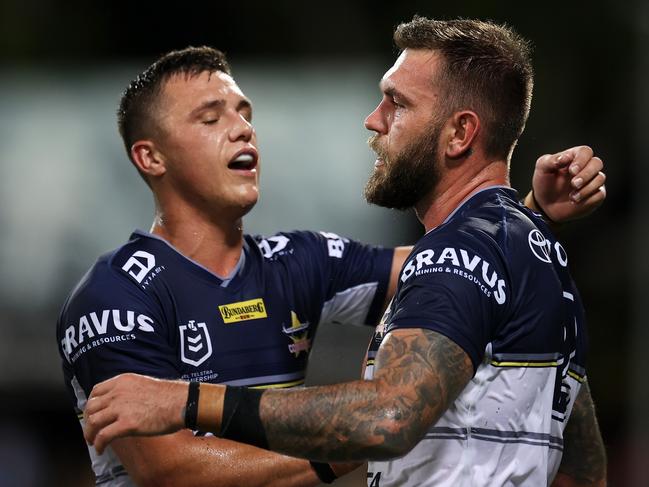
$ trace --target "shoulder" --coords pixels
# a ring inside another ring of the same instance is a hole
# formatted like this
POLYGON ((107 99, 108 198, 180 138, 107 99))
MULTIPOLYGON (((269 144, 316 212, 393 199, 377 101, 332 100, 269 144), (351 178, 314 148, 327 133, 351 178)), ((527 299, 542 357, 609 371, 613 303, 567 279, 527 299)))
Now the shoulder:
POLYGON ((491 190, 482 194, 476 195, 463 205, 440 226, 430 231, 417 242, 401 271, 400 283, 409 287, 422 283, 465 288, 474 288, 487 297, 493 297, 498 304, 504 304, 510 286, 512 274, 512 249, 521 245, 517 234, 524 234, 527 229, 535 228, 529 217, 522 212, 510 191, 491 190))
POLYGON ((438 232, 431 232, 430 238, 438 242, 455 243, 472 248, 477 251, 491 252, 506 264, 520 264, 519 259, 526 259, 534 255, 536 245, 551 246, 556 240, 541 217, 525 207, 518 201, 516 192, 508 188, 493 188, 477 194, 464 205, 445 223, 439 227, 438 232))
POLYGON ((526 208, 517 199, 517 193, 509 188, 494 188, 486 190, 475 195, 465 204, 458 209, 456 213, 442 227, 445 231, 458 233, 462 235, 469 235, 477 239, 486 241, 490 240, 501 247, 506 245, 508 240, 535 228, 542 223, 542 219, 526 208))
POLYGON ((96 346, 100 348, 106 345, 107 349, 119 342, 140 343, 135 339, 162 333, 165 321, 163 306, 153 293, 141 286, 146 276, 155 264, 155 250, 140 242, 135 238, 118 248, 99 257, 95 263, 81 279, 72 291, 62 307, 57 324, 57 337, 60 344, 61 354, 71 363, 75 363, 79 357, 92 355, 87 353, 96 346))
POLYGON ((63 306, 61 313, 62 318, 74 314, 82 314, 88 311, 94 311, 97 306, 146 305, 148 300, 142 286, 146 276, 156 267, 156 250, 145 240, 133 234, 130 240, 125 244, 99 257, 71 291, 63 306))
POLYGON ((341 257, 347 246, 352 243, 357 243, 347 238, 342 237, 334 233, 322 231, 294 230, 295 231, 280 232, 270 236, 255 235, 250 237, 259 248, 263 256, 268 259, 274 259, 289 254, 308 254, 314 257, 318 254, 328 255, 330 257, 341 257))

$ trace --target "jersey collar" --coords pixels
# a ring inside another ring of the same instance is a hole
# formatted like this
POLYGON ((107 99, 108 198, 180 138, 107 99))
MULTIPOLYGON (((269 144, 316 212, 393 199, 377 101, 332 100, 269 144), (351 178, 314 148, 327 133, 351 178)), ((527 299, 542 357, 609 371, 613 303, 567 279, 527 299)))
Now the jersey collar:
POLYGON ((217 278, 220 282, 220 287, 227 287, 232 281, 236 277, 243 272, 245 265, 247 244, 244 238, 244 244, 238 262, 232 270, 227 276, 222 276, 210 270, 196 261, 186 256, 171 244, 163 238, 157 235, 136 228, 132 236, 136 236, 153 239, 161 242, 164 244, 178 256, 182 259, 199 268, 213 277, 217 278))

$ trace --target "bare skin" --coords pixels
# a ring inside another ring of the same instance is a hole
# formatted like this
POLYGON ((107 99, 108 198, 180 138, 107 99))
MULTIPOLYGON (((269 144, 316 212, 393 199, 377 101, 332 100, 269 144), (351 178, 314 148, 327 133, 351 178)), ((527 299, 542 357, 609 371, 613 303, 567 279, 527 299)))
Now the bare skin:
POLYGON ((253 107, 231 77, 222 72, 210 73, 205 72, 193 77, 174 75, 166 83, 158 104, 160 136, 152 140, 140 140, 133 145, 131 152, 134 163, 148 179, 155 197, 156 211, 152 232, 162 237, 184 254, 220 275, 227 275, 235 266, 240 256, 243 243, 242 217, 256 204, 259 195, 258 184, 259 157, 256 146, 256 134, 251 124, 253 107), (227 165, 242 151, 254 157, 255 166, 248 170, 232 169, 227 165))
POLYGON ((579 146, 564 152, 559 155, 544 155, 537 160, 533 177, 534 196, 531 190, 525 198, 525 205, 538 212, 543 212, 553 223, 562 223, 586 216, 596 209, 606 199, 605 175, 602 171, 603 163, 600 158, 594 157, 592 149, 587 146, 579 146), (588 160, 589 164, 583 164, 581 160, 588 160), (545 191, 537 191, 538 187, 543 187, 545 191))
MULTIPOLYGON (((272 439, 271 447, 294 455, 331 460, 363 460, 369 457, 384 458, 404 453, 417 442, 422 431, 440 417, 471 377, 472 367, 465 353, 443 336, 422 330, 400 330, 390 334, 379 351, 375 379, 313 389, 265 392, 260 412, 272 439), (288 440, 283 437, 284 428, 299 423, 303 429, 288 440), (288 421, 286 425, 275 424, 275 420, 288 421)), ((160 185, 162 196, 156 195, 158 214, 153 231, 166 238, 184 253, 216 272, 225 273, 235 265, 241 248, 241 218, 255 197, 256 183, 246 179, 227 178, 226 193, 217 193, 220 188, 202 185, 205 173, 180 175, 168 185, 160 185), (175 194, 176 188, 191 188, 196 182, 207 199, 213 198, 211 205, 195 201, 191 193, 175 194), (222 205, 228 218, 216 217, 222 205)), ((184 428, 183 412, 187 396, 187 383, 162 381, 126 374, 96 386, 86 408, 86 439, 101 452, 113 438, 133 434, 169 433, 184 428)), ((170 448, 172 442, 189 445, 194 441, 185 431, 169 436, 141 440, 151 442, 171 441, 166 446, 161 443, 146 449, 141 459, 127 466, 130 472, 166 461, 160 452, 171 452, 175 462, 189 464, 199 454, 207 462, 213 462, 214 469, 206 469, 205 478, 241 480, 241 469, 232 472, 220 449, 232 452, 231 461, 256 462, 262 467, 251 470, 245 485, 261 485, 262 480, 286 472, 286 485, 312 485, 316 480, 308 462, 233 444, 216 438, 199 439, 210 448, 170 448)), ((406 128, 425 123, 431 112, 431 106, 413 106, 401 113, 389 84, 418 87, 417 66, 412 66, 408 73, 387 73, 382 84, 385 98, 366 122, 367 128, 390 137, 390 148, 396 150, 417 135, 406 128)), ((492 161, 487 165, 475 165, 469 182, 458 188, 456 178, 447 177, 434 196, 440 201, 432 208, 420 206, 417 213, 427 229, 443 220, 462 199, 483 187, 507 183, 506 161, 492 161)), ((533 188, 538 202, 551 201, 557 187, 563 188, 562 198, 569 199, 575 179, 558 167, 572 162, 585 171, 598 175, 601 167, 589 148, 577 147, 545 158, 535 171, 545 171, 533 188), (542 186, 553 179, 547 175, 563 180, 547 190, 542 186)), ((480 125, 474 114, 468 112, 446 124, 441 154, 448 158, 459 158, 474 141, 480 141, 480 125)), ((224 386, 202 385, 201 403, 208 413, 199 414, 199 428, 218 430, 224 386)), ((252 143, 243 121, 233 115, 233 135, 226 144, 252 143)), ((402 248, 395 251, 389 295, 394 293, 396 278, 410 248, 402 248)), ((584 198, 583 204, 572 204, 570 215, 585 213, 602 203, 596 198, 584 198)), ((122 459, 140 445, 131 438, 121 440, 116 449, 122 459)), ((160 171, 159 164, 175 158, 170 156, 157 158, 151 167, 160 171)), ((226 107, 239 107, 241 98, 236 95, 226 107)), ((414 60, 424 65, 430 62, 430 56, 414 60)), ((597 175, 587 180, 601 186, 597 175)), ((472 160, 479 161, 482 153, 475 151, 472 160)), ((172 154, 182 153, 181 149, 171 145, 172 154)), ((407 97, 416 99, 417 93, 411 92, 407 97)), ((231 93, 226 90, 225 100, 230 100, 231 93)), ((435 103, 435 96, 423 101, 435 103)), ((157 473, 152 479, 165 477, 157 473)), ((224 171, 218 165, 213 171, 224 171)))
MULTIPOLYGON (((260 164, 255 134, 252 124, 252 106, 231 77, 221 72, 211 73, 205 72, 193 77, 172 76, 165 85, 157 107, 159 118, 158 136, 150 140, 140 140, 134 143, 131 152, 134 163, 150 184, 155 199, 156 211, 151 231, 163 238, 182 253, 219 275, 228 275, 239 260, 243 245, 242 217, 253 207, 258 198, 258 172, 260 164), (254 156, 255 167, 248 171, 234 170, 228 167, 229 162, 243 151, 254 156)), ((280 485, 310 486, 320 484, 319 480, 308 462, 214 437, 197 437, 185 430, 158 438, 126 438, 114 443, 113 448, 127 470, 139 485, 186 485, 191 486, 218 485, 273 485, 273 479, 280 485)), ((410 247, 398 247, 395 251, 388 291, 389 298, 394 294, 398 272, 410 251, 410 247)), ((334 468, 341 476, 357 465, 338 465, 334 468)))
MULTIPOLYGON (((436 422, 469 381, 473 373, 472 364, 464 351, 444 336, 428 330, 414 329, 392 331, 383 343, 377 356, 375 380, 362 380, 342 384, 287 391, 265 391, 260 406, 260 414, 272 449, 296 456, 329 461, 358 461, 389 458, 404 454, 416 444, 429 426, 436 422)), ((101 452, 113 437, 133 433, 155 434, 175 431, 184 427, 183 411, 187 395, 187 383, 180 381, 162 381, 132 374, 123 374, 119 384, 104 382, 93 390, 93 403, 87 406, 85 436, 101 452), (132 404, 129 417, 118 411, 132 404), (105 428, 113 418, 118 419, 105 428)), ((203 383, 199 411, 199 427, 219 432, 225 386, 203 383)))
POLYGON ((290 395, 270 393, 264 394, 260 407, 260 413, 272 450, 298 452, 307 457, 328 460, 360 460, 393 458, 407 453, 421 438, 431 425, 437 421, 469 381, 473 373, 472 364, 464 351, 444 336, 428 330, 400 330, 390 333, 382 345, 375 361, 377 372, 372 381, 358 381, 340 385, 305 389, 290 395), (292 415, 296 410, 304 410, 304 416, 295 419, 292 415))
MULTIPOLYGON (((194 77, 172 76, 165 85, 157 107, 159 118, 159 136, 154 139, 137 141, 130 152, 135 165, 147 178, 155 198, 156 212, 151 232, 163 238, 182 253, 219 275, 228 275, 238 262, 243 246, 242 217, 257 203, 259 158, 252 121, 252 106, 231 77, 221 72, 203 73, 194 77), (228 164, 240 152, 248 153, 254 157, 255 167, 247 171, 229 169, 228 164)), ((141 485, 213 485, 218 479, 219 485, 272 485, 303 486, 316 485, 320 482, 308 462, 213 437, 196 437, 186 430, 164 437, 140 439, 128 438, 115 443, 114 449, 129 473, 141 485)))
POLYGON ((558 474, 553 483, 552 487, 602 487, 606 485, 606 473, 607 467, 605 449, 596 416, 595 409, 588 384, 586 381, 582 386, 576 400, 568 423, 564 432, 564 451, 558 474))

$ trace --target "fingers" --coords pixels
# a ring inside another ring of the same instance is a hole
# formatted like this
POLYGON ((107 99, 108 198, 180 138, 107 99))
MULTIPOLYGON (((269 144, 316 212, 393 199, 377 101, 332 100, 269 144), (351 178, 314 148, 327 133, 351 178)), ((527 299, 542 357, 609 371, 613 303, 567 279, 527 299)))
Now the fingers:
POLYGON ((588 146, 578 146, 569 149, 563 152, 567 157, 566 159, 570 164, 568 168, 570 174, 573 176, 577 175, 585 166, 589 164, 592 159, 594 154, 592 149, 588 146))
POLYGON ((96 398, 104 395, 112 389, 113 389, 116 377, 120 377, 119 375, 117 376, 99 383, 94 386, 91 392, 91 397, 96 398))
POLYGON ((544 173, 552 173, 567 166, 572 161, 574 157, 572 153, 567 151, 555 154, 546 154, 538 158, 536 162, 536 169, 544 173))
MULTIPOLYGON (((579 189, 583 188, 591 183, 596 179, 600 179, 605 176, 602 170, 604 166, 602 160, 598 157, 593 157, 582 166, 577 166, 576 162, 570 166, 570 171, 573 176, 571 183, 574 188, 579 190, 579 189), (576 169, 572 169, 574 165, 576 169)), ((602 185, 603 181, 595 188, 596 189, 602 185)))
POLYGON ((107 438, 105 432, 107 428, 114 424, 118 421, 118 417, 116 413, 108 408, 106 408, 89 414, 84 412, 85 421, 84 430, 84 437, 87 443, 94 446, 98 453, 102 453, 107 443, 111 440, 107 438))
POLYGON ((553 172, 567 167, 571 175, 577 175, 581 169, 585 167, 593 157, 593 150, 588 146, 578 146, 553 154, 547 154, 540 157, 536 163, 536 168, 544 172, 553 172))
POLYGON ((111 423, 99 430, 94 438, 94 442, 91 443, 94 447, 98 454, 102 454, 107 446, 115 439, 129 435, 131 429, 125 425, 123 421, 116 421, 111 423))
MULTIPOLYGON (((565 159, 569 161, 568 168, 568 172, 572 177, 570 182, 572 187, 578 190, 590 184, 593 179, 603 170, 603 161, 598 157, 593 157, 593 150, 588 146, 577 146, 565 151, 569 156, 565 159)), ((577 200, 573 198, 574 201, 579 201, 577 200)))
POLYGON ((128 379, 128 374, 123 374, 102 382, 94 386, 86 403, 84 411, 84 437, 87 443, 94 446, 97 451, 101 454, 110 439, 105 439, 105 429, 118 420, 118 415, 110 406, 113 401, 111 393, 119 386, 120 382, 128 379))
POLYGON ((104 395, 117 388, 122 384, 128 384, 137 381, 141 377, 137 374, 131 373, 123 373, 99 383, 94 386, 91 392, 91 397, 96 398, 104 395))
POLYGON ((606 197, 606 186, 605 188, 606 175, 600 171, 584 186, 580 189, 572 192, 570 195, 571 200, 577 203, 580 203, 588 201, 588 203, 600 204, 606 197))
POLYGON ((589 196, 579 200, 578 202, 573 202, 578 209, 575 214, 575 218, 583 217, 591 213, 601 205, 606 197, 606 190, 604 186, 602 186, 594 193, 589 196))

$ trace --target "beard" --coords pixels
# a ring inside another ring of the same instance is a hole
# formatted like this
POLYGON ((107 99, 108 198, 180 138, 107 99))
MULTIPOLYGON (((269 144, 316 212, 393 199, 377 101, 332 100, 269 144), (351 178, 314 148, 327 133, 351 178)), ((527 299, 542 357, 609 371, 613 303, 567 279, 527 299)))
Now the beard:
POLYGON ((367 141, 370 147, 385 164, 379 169, 375 169, 364 188, 364 197, 368 203, 392 209, 405 210, 413 207, 435 188, 439 180, 439 170, 440 162, 436 154, 438 143, 441 133, 441 124, 434 123, 431 128, 400 152, 391 157, 381 145, 378 135, 374 135, 367 141))

